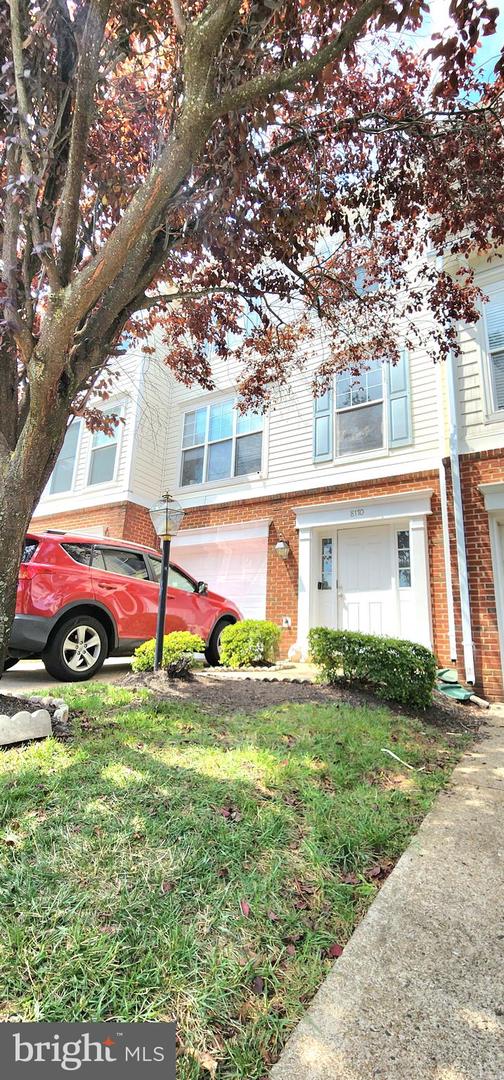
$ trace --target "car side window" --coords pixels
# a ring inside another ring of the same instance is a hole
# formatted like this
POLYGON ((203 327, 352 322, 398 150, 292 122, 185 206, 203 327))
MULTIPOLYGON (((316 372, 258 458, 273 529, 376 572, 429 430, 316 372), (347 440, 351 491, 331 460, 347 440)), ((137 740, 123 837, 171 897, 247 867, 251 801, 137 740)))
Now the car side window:
MULTIPOLYGON (((170 564, 169 573, 169 587, 183 590, 184 591, 194 593, 195 589, 194 582, 172 566, 170 564)), ((149 556, 149 560, 156 580, 159 584, 161 576, 161 569, 162 563, 161 559, 154 556, 149 556)))
POLYGON ((92 564, 100 567, 101 560, 103 560, 103 567, 106 571, 125 576, 143 580, 148 580, 149 576, 144 557, 141 553, 120 549, 104 547, 95 549, 95 557, 92 564), (97 559, 96 555, 102 556, 97 559))
POLYGON ((63 543, 61 546, 72 559, 76 562, 86 566, 91 566, 92 548, 92 544, 63 543))

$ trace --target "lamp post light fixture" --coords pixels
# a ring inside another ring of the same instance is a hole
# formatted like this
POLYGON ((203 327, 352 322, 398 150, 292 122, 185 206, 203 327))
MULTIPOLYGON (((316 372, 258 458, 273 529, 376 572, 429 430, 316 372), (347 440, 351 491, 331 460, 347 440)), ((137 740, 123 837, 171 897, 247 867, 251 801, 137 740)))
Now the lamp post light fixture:
POLYGON ((184 511, 178 502, 167 493, 150 509, 150 516, 155 532, 162 541, 162 559, 157 621, 154 671, 158 671, 162 667, 163 645, 169 570, 169 563, 171 540, 177 534, 184 516, 184 511))

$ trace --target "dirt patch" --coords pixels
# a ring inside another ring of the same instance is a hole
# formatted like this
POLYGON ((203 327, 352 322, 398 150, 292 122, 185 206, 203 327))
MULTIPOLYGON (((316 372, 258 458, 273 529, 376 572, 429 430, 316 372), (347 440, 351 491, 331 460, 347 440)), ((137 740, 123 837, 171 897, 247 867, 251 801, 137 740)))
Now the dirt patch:
POLYGON ((414 714, 391 704, 380 701, 371 693, 353 690, 343 686, 333 686, 290 680, 272 681, 270 677, 262 680, 256 678, 210 677, 203 674, 195 674, 186 679, 170 679, 163 673, 130 673, 119 684, 130 690, 148 688, 164 700, 176 700, 193 704, 208 712, 216 714, 235 713, 252 713, 288 702, 312 702, 327 705, 332 703, 381 708, 386 704, 391 711, 403 715, 415 715, 420 719, 448 731, 459 732, 476 732, 485 721, 485 710, 456 703, 435 692, 433 705, 428 710, 414 714))

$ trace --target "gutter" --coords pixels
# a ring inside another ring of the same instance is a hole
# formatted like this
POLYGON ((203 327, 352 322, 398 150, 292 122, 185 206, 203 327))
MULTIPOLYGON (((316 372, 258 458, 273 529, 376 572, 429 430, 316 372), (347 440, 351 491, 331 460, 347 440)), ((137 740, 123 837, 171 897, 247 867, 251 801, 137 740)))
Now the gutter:
POLYGON ((443 407, 441 367, 437 365, 438 428, 439 438, 439 450, 440 456, 438 469, 440 492, 443 544, 444 560, 447 600, 448 629, 450 657, 452 663, 456 662, 457 654, 452 571, 449 526, 448 501, 445 464, 444 465, 445 449, 444 441, 445 421, 443 407))
POLYGON ((451 350, 447 362, 449 418, 449 449, 451 468, 457 559, 461 606, 463 651, 466 682, 475 684, 475 672, 468 576, 463 507, 460 477, 459 444, 458 440, 457 417, 456 362, 451 350))

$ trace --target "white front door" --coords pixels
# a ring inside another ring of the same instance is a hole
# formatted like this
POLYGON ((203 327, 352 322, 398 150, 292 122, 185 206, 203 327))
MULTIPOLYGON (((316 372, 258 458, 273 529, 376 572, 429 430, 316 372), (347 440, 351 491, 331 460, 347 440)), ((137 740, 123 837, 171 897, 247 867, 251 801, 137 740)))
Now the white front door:
POLYGON ((343 529, 338 532, 337 584, 338 612, 338 627, 365 633, 393 636, 399 633, 399 620, 392 555, 393 551, 391 530, 389 526, 384 526, 343 529))

